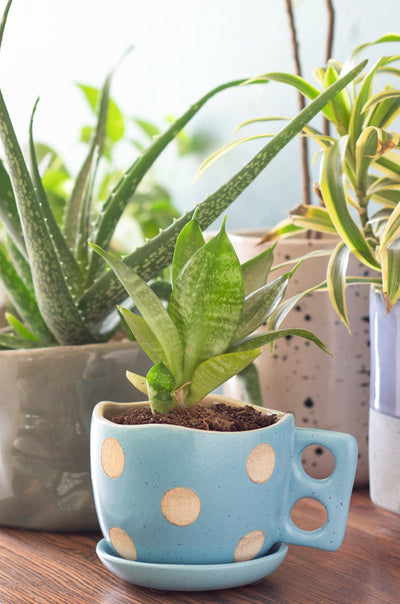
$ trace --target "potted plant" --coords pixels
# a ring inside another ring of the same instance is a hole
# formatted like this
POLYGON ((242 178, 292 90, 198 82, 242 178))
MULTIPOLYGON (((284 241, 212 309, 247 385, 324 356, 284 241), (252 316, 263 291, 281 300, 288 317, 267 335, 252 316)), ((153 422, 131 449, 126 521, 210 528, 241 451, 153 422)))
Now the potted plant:
MULTIPOLYGON (((399 246, 399 192, 400 184, 399 133, 391 129, 400 110, 400 93, 387 81, 377 89, 375 85, 381 75, 398 77, 398 70, 394 65, 399 59, 398 55, 381 56, 370 69, 363 72, 352 87, 341 92, 323 112, 336 131, 336 135, 326 135, 309 125, 303 131, 315 139, 322 148, 320 181, 317 189, 321 200, 320 207, 300 205, 290 211, 290 217, 264 239, 272 241, 279 232, 286 235, 310 229, 323 233, 334 233, 339 239, 330 256, 327 272, 327 287, 332 306, 346 328, 351 331, 345 291, 348 284, 364 282, 371 283, 369 320, 370 324, 371 377, 369 431, 370 486, 372 501, 396 513, 400 508, 400 501, 397 486, 400 475, 400 466, 398 462, 400 417, 399 402, 396 397, 397 328, 399 308, 400 279, 398 270, 399 246), (372 273, 363 279, 350 277, 348 264, 351 257, 372 273)), ((357 47, 343 65, 333 59, 316 73, 322 89, 350 68, 358 58, 359 54, 374 45, 400 42, 400 34, 388 34, 373 42, 357 47)), ((304 80, 297 80, 288 74, 276 74, 276 78, 295 86, 305 95, 313 97, 317 90, 304 80)), ((293 298, 293 304, 297 304, 300 298, 293 298)))
POLYGON ((96 507, 104 537, 97 549, 100 559, 117 575, 136 584, 155 588, 181 590, 215 589, 242 585, 265 576, 282 561, 287 548, 282 542, 308 545, 330 550, 338 549, 343 538, 357 455, 356 441, 351 436, 327 431, 295 428, 292 415, 243 404, 209 393, 256 358, 262 346, 289 335, 302 337, 324 349, 324 345, 310 332, 302 329, 274 330, 258 334, 253 333, 281 303, 288 282, 296 269, 267 283, 273 256, 272 248, 242 266, 222 225, 217 235, 205 243, 198 223, 194 218, 182 231, 178 238, 172 264, 172 295, 167 309, 138 275, 119 260, 96 246, 95 250, 108 262, 132 298, 140 315, 120 307, 125 322, 154 363, 145 377, 128 371, 129 380, 148 398, 148 402, 127 404, 102 402, 94 408, 91 435, 91 468, 96 507), (309 444, 327 445, 336 458, 336 470, 326 481, 312 480, 301 467, 301 452, 309 444), (290 519, 291 508, 298 499, 305 496, 317 498, 326 508, 329 519, 322 529, 309 532, 298 529, 290 519))
MULTIPOLYGON (((1 248, 0 269, 2 279, 16 312, 7 331, 1 333, 0 367, 3 386, 2 403, 0 407, 0 524, 40 529, 80 530, 93 528, 96 524, 90 486, 88 450, 88 420, 92 406, 98 397, 97 388, 112 384, 110 380, 127 361, 117 361, 118 354, 103 343, 113 335, 119 323, 114 307, 126 298, 125 290, 111 271, 105 271, 101 258, 92 252, 87 239, 107 249, 125 205, 160 154, 207 101, 220 91, 242 84, 244 79, 219 86, 200 99, 138 156, 106 199, 92 226, 90 218, 93 184, 104 138, 111 74, 102 89, 97 123, 88 155, 76 178, 73 192, 68 202, 62 228, 57 222, 44 195, 39 166, 35 156, 31 123, 30 142, 30 159, 32 166, 29 171, 0 90, 0 133, 8 168, 0 167, 4 192, 0 204, 0 219, 7 232, 7 240, 1 248), (114 361, 103 368, 102 357, 114 361), (71 357, 73 372, 67 366, 67 355, 71 357), (41 389, 37 394, 33 389, 34 383, 41 389), (53 395, 47 393, 52 386, 53 395)), ((334 85, 306 108, 236 174, 198 206, 198 220, 203 228, 211 224, 327 102, 353 79, 361 69, 361 64, 334 85)), ((148 282, 170 263, 177 235, 194 214, 192 210, 184 214, 169 227, 124 258, 124 262, 148 282)), ((134 346, 136 361, 131 355, 131 344, 120 344, 116 347, 128 346, 130 362, 148 362, 138 347, 134 346)), ((0 30, 1 42, 12 0, 6 6, 0 30)))

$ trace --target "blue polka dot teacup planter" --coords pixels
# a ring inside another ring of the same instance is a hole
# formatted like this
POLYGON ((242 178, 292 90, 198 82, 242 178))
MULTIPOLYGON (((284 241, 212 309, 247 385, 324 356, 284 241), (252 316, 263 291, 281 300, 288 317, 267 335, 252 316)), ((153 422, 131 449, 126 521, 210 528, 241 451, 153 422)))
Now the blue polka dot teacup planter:
MULTIPOLYGON (((169 425, 151 425, 131 426, 115 424, 108 419, 139 403, 126 404, 103 402, 97 405, 93 413, 91 439, 91 467, 96 508, 104 537, 119 555, 130 560, 172 564, 206 564, 240 562, 264 556, 275 543, 282 542, 333 550, 339 548, 344 535, 357 458, 357 446, 354 438, 346 434, 295 427, 293 415, 276 412, 280 420, 271 426, 251 431, 231 433, 210 432, 169 425), (321 502, 327 510, 327 522, 317 531, 302 531, 291 520, 291 510, 296 501, 304 497, 312 497, 321 502), (313 479, 304 472, 301 462, 302 451, 310 444, 324 446, 332 452, 337 462, 332 476, 322 480, 313 479)), ((211 405, 213 400, 227 399, 211 396, 201 403, 211 405)))

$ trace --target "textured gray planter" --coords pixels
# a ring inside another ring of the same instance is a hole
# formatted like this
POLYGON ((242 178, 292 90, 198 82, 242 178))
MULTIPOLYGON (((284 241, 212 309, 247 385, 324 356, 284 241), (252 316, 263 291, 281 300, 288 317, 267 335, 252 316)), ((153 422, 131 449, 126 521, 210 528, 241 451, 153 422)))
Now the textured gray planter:
POLYGON ((141 397, 124 376, 127 369, 140 373, 146 372, 151 364, 148 358, 135 343, 108 343, 101 344, 0 352, 0 525, 44 530, 75 531, 93 530, 98 528, 94 507, 90 477, 89 446, 89 432, 92 409, 96 403, 109 397, 125 402, 141 397))
MULTIPOLYGON (((347 289, 346 296, 352 334, 348 333, 332 308, 327 293, 315 293, 302 298, 281 327, 297 327, 311 330, 323 341, 335 356, 331 357, 308 342, 297 338, 288 338, 276 341, 273 357, 266 346, 256 361, 264 406, 294 413, 297 426, 314 427, 351 433, 358 441, 359 457, 355 481, 357 485, 368 484, 368 416, 370 360, 369 341, 369 286, 352 286, 347 289)), ((325 237, 321 239, 290 238, 279 242, 274 253, 276 265, 315 250, 334 248, 338 240, 325 237)), ((326 278, 327 256, 302 262, 291 281, 287 293, 288 297, 322 282, 326 278)), ((334 459, 322 447, 310 447, 303 453, 303 463, 307 471, 315 478, 322 478, 330 474, 334 466, 334 459)), ((262 233, 251 232, 243 235, 232 235, 231 240, 242 263, 261 251, 263 246, 256 246, 262 233)), ((224 388, 226 395, 243 400, 244 395, 236 378, 232 378, 224 388)), ((366 275, 366 268, 353 258, 349 266, 348 275, 366 275)))

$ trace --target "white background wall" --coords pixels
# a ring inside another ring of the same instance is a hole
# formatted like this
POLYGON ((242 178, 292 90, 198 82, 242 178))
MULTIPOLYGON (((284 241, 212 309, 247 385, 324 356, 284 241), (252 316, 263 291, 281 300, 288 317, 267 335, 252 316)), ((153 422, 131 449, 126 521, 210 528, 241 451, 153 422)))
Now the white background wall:
MULTIPOLYGON (((112 94, 126 112, 161 124, 165 115, 180 113, 205 92, 222 82, 274 70, 293 71, 289 31, 283 0, 67 0, 14 0, 0 56, 0 83, 21 141, 25 141, 32 105, 39 94, 41 99, 35 123, 36 138, 50 143, 63 153, 74 151, 80 126, 91 118, 81 97, 71 83, 78 81, 100 87, 106 73, 131 44, 136 47, 116 73, 112 94)), ((265 173, 229 210, 228 227, 270 225, 284 217, 286 210, 300 201, 300 174, 298 166, 298 141, 294 141, 269 167, 265 173)), ((193 123, 194 129, 205 128, 216 137, 215 148, 231 140, 234 127, 248 118, 270 114, 293 115, 296 109, 295 92, 278 84, 228 91, 208 103, 193 123)), ((335 0, 337 17, 334 56, 342 60, 357 44, 372 40, 389 31, 399 31, 399 0, 335 0)), ((260 146, 259 141, 231 154, 207 172, 193 187, 189 187, 200 160, 183 162, 179 170, 175 166, 172 179, 168 160, 159 174, 174 192, 180 208, 188 208, 212 192, 249 158, 260 146)), ((325 0, 299 0, 295 6, 305 77, 312 78, 312 68, 323 63, 326 26, 325 0)), ((388 47, 377 51, 382 54, 400 50, 388 47)), ((6 5, 5 0, 0 1, 1 10, 6 5)))

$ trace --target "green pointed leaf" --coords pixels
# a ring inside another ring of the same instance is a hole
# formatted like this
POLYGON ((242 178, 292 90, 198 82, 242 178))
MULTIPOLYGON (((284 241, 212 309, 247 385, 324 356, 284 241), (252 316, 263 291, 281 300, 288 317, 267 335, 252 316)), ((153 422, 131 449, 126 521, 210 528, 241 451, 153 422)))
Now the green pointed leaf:
POLYGON ((258 347, 251 350, 242 352, 235 352, 223 354, 207 360, 198 365, 194 372, 188 393, 185 398, 185 406, 191 406, 203 399, 208 394, 249 365, 262 352, 258 347))
MULTIPOLYGON (((400 94, 399 96, 382 100, 375 105, 371 114, 366 123, 369 126, 375 126, 384 129, 390 125, 400 113, 400 94)), ((393 88, 390 86, 386 86, 384 92, 393 88)))
POLYGON ((390 214, 386 227, 380 238, 380 248, 383 249, 389 245, 396 239, 400 236, 400 203, 398 203, 394 210, 390 214))
POLYGON ((153 362, 156 363, 164 357, 163 349, 159 341, 142 316, 135 314, 128 309, 122 308, 118 308, 123 317, 126 324, 140 345, 153 362))
MULTIPOLYGON (((335 94, 352 81, 364 67, 367 62, 364 61, 321 94, 303 110, 271 140, 238 172, 227 182, 205 200, 197 206, 197 220, 204 231, 255 179, 268 165, 272 160, 302 129, 309 121, 313 119, 335 94)), ((169 227, 143 246, 125 258, 125 263, 130 266, 146 280, 157 274, 171 262, 176 238, 183 227, 193 216, 194 210, 186 213, 169 227)), ((101 324, 104 319, 114 308, 116 302, 122 302, 124 298, 124 290, 110 272, 93 284, 79 302, 79 307, 85 317, 93 324, 101 324)))
POLYGON ((30 339, 5 333, 0 333, 0 347, 8 349, 23 349, 36 348, 38 343, 30 339))
POLYGON ((346 275, 350 252, 349 248, 341 241, 336 247, 329 261, 327 275, 328 291, 332 306, 350 333, 350 328, 349 324, 345 297, 346 279, 346 275))
POLYGON ((269 316, 277 307, 281 301, 285 293, 289 280, 293 273, 292 271, 279 277, 272 282, 263 286, 252 293, 245 298, 242 315, 240 322, 234 336, 233 341, 238 341, 244 338, 253 332, 265 322, 269 316))
POLYGON ((400 90, 391 89, 393 90, 385 90, 378 93, 369 98, 369 99, 362 108, 362 112, 365 113, 371 108, 385 100, 390 99, 400 99, 400 90))
POLYGON ((33 123, 38 101, 38 99, 34 106, 31 117, 29 131, 29 154, 31 166, 32 178, 38 200, 50 237, 54 243, 59 260, 63 263, 64 274, 68 276, 68 283, 75 295, 79 295, 82 289, 83 281, 82 273, 61 232, 48 201, 39 172, 33 135, 33 123))
POLYGON ((14 329, 15 333, 22 337, 30 340, 37 343, 35 344, 39 346, 39 339, 19 321, 19 319, 10 313, 5 313, 5 318, 10 326, 14 329))
POLYGON ((261 347, 278 339, 285 337, 290 337, 297 336, 309 340, 315 344, 325 352, 331 354, 324 344, 312 333, 307 330, 296 328, 291 328, 270 332, 266 332, 259 335, 252 335, 241 342, 238 343, 233 346, 230 351, 236 352, 252 350, 256 347, 261 347))
POLYGON ((147 396, 148 396, 148 391, 146 378, 144 377, 129 371, 126 371, 126 375, 127 379, 131 382, 134 387, 147 396))
POLYGON ((3 226, 6 230, 9 236, 13 241, 15 245, 26 258, 27 252, 24 240, 19 216, 14 194, 12 187, 10 178, 7 171, 4 166, 3 162, 0 159, 0 219, 3 226))
POLYGON ((174 284, 177 278, 184 267, 193 254, 205 244, 205 242, 201 228, 195 217, 183 228, 177 239, 172 262, 172 283, 174 284))
POLYGON ((184 382, 190 379, 196 366, 206 359, 223 353, 232 340, 241 316, 244 297, 242 276, 239 261, 223 226, 219 233, 198 250, 176 280, 172 294, 169 310, 170 315, 179 332, 184 343, 184 382))
POLYGON ((347 137, 342 137, 324 152, 321 177, 321 189, 324 201, 334 225, 341 238, 356 256, 365 264, 376 270, 380 268, 367 241, 349 212, 345 187, 343 166, 347 137))
MULTIPOLYGON (((122 113, 117 105, 113 100, 109 98, 106 127, 106 133, 111 139, 115 143, 119 141, 123 138, 125 130, 124 118, 122 113)), ((78 82, 77 87, 81 90, 89 104, 93 112, 97 114, 98 106, 99 108, 102 91, 96 88, 78 82)))
POLYGON ((291 219, 287 218, 278 223, 275 227, 271 229, 264 234, 260 240, 258 244, 261 244, 273 241, 279 241, 285 238, 295 236, 303 232, 303 228, 295 225, 291 219))
POLYGON ((158 340, 163 352, 163 360, 172 373, 176 376, 179 382, 182 371, 183 353, 181 340, 178 332, 162 303, 146 282, 135 273, 122 261, 95 245, 91 244, 94 250, 110 265, 114 272, 133 302, 137 307, 148 327, 153 333, 158 340))
POLYGON ((273 263, 274 256, 273 254, 276 244, 270 247, 241 265, 244 284, 244 293, 245 297, 266 284, 269 273, 273 263))
MULTIPOLYGON (((346 134, 348 130, 351 108, 351 104, 346 89, 344 89, 330 102, 329 107, 332 111, 334 118, 335 127, 340 135, 346 134)), ((335 69, 335 68, 330 61, 324 75, 324 89, 339 79, 339 75, 335 69)))

